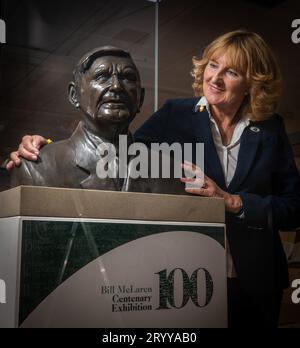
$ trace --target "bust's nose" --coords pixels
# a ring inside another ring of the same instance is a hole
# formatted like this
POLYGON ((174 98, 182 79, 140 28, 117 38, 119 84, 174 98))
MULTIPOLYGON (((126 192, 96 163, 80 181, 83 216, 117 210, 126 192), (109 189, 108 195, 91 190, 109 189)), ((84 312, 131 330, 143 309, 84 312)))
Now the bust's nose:
POLYGON ((114 91, 118 91, 122 89, 120 81, 117 74, 113 74, 111 78, 111 81, 110 90, 114 91))

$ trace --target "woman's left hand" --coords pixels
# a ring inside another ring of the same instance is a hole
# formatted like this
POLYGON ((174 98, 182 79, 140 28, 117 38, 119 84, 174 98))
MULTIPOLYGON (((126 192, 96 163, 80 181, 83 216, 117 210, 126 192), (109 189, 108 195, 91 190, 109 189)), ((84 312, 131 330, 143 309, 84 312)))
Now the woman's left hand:
POLYGON ((203 173, 200 168, 191 163, 185 162, 181 165, 186 173, 189 172, 194 174, 194 178, 190 178, 186 177, 181 179, 182 182, 186 183, 185 191, 190 193, 207 197, 215 197, 224 198, 225 207, 226 211, 233 213, 238 213, 242 208, 242 203, 241 199, 239 195, 233 195, 223 190, 211 179, 203 173))

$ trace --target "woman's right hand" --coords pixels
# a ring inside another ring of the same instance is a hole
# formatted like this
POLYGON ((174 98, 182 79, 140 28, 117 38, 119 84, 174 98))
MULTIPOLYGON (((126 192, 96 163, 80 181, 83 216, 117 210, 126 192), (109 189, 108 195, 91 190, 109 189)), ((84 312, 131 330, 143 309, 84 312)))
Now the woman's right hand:
POLYGON ((39 135, 27 135, 22 138, 22 141, 19 146, 17 151, 12 152, 10 155, 10 161, 7 163, 6 168, 9 171, 16 166, 20 166, 21 162, 21 158, 19 157, 22 157, 28 160, 35 161, 37 160, 37 156, 39 155, 39 149, 44 145, 48 143, 47 139, 39 135))

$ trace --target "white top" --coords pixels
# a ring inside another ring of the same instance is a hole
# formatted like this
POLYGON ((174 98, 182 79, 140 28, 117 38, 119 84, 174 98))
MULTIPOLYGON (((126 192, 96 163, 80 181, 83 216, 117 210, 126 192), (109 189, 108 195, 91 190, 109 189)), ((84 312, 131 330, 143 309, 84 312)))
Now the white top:
POLYGON ((212 116, 210 112, 209 106, 207 101, 204 95, 197 104, 197 107, 201 106, 205 106, 208 112, 210 121, 210 125, 213 139, 218 156, 223 170, 226 186, 228 187, 234 175, 236 169, 240 144, 240 139, 244 129, 248 126, 250 122, 249 118, 241 118, 235 127, 231 141, 229 145, 223 145, 220 131, 216 122, 212 116))
MULTIPOLYGON (((240 142, 241 136, 245 128, 249 125, 250 121, 249 118, 241 118, 235 127, 231 141, 229 145, 223 145, 220 131, 216 122, 211 114, 208 102, 204 96, 199 100, 196 106, 197 110, 201 106, 205 107, 209 115, 211 132, 216 150, 223 170, 226 186, 228 187, 234 175, 237 165, 238 156, 240 147, 240 142)), ((236 277, 236 273, 233 262, 230 250, 227 243, 227 277, 231 278, 236 277)))

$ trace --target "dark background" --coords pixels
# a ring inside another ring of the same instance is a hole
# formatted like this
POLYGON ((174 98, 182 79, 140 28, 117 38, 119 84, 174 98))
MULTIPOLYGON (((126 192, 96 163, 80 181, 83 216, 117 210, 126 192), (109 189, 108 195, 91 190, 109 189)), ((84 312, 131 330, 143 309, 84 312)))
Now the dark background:
MULTIPOLYGON (((2 162, 17 145, 24 134, 39 134, 58 140, 68 137, 74 128, 80 115, 67 101, 67 86, 72 77, 72 68, 81 55, 92 48, 106 44, 116 45, 130 51, 140 71, 143 85, 146 89, 146 98, 142 111, 135 119, 131 128, 135 129, 153 112, 154 98, 154 32, 155 6, 153 2, 142 0, 61 0, 43 1, 1 0, 0 17, 5 20, 7 33, 6 44, 0 44, 0 162, 2 162)), ((201 54, 204 47, 214 38, 224 32, 241 28, 255 31, 262 35, 275 51, 282 69, 284 80, 284 93, 278 110, 283 116, 296 155, 300 155, 300 147, 298 143, 300 128, 300 118, 298 110, 300 83, 300 44, 294 44, 290 38, 294 29, 290 27, 293 20, 300 17, 300 2, 296 0, 284 1, 276 0, 254 1, 230 0, 222 2, 191 0, 178 1, 174 0, 164 0, 160 3, 159 16, 159 107, 167 98, 188 97, 193 95, 190 72, 192 56, 201 54)), ((0 188, 7 188, 7 175, 2 171, 0 188)))

